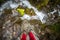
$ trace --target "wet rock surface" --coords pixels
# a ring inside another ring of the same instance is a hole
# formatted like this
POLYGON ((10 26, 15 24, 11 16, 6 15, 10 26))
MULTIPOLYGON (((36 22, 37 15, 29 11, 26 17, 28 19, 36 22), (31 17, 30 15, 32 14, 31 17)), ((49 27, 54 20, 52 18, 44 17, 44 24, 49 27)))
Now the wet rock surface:
POLYGON ((2 40, 13 40, 13 38, 16 38, 16 40, 17 40, 18 37, 20 37, 21 33, 23 32, 23 30, 26 30, 27 31, 27 34, 29 32, 30 29, 33 29, 34 30, 34 25, 30 24, 30 22, 28 20, 21 20, 21 18, 19 16, 11 16, 13 13, 12 13, 12 10, 9 9, 5 9, 4 13, 1 15, 1 17, 2 19, 1 19, 1 24, 2 24, 2 34, 3 34, 3 39, 2 40), (2 15, 4 15, 4 17, 2 15), (3 21, 5 21, 4 23, 3 21), (4 19, 6 19, 4 20, 4 19), (2 24, 3 23, 3 24, 2 24))
MULTIPOLYGON (((50 3, 48 3, 48 0, 47 1, 45 0, 45 1, 41 1, 39 0, 38 1, 36 0, 36 1, 34 1, 34 2, 30 0, 29 0, 32 5, 34 5, 31 7, 31 5, 28 6, 27 8, 27 4, 26 3, 22 3, 23 4, 18 6, 18 7, 16 8, 15 4, 14 5, 15 7, 13 7, 11 8, 8 6, 9 8, 6 8, 2 11, 2 14, 0 15, 0 37, 2 40, 20 40, 20 35, 21 35, 25 29, 26 33, 29 33, 29 32, 32 29, 36 37, 37 37, 37 39, 39 39, 39 40, 59 40, 59 35, 60 35, 59 29, 60 30, 60 16, 59 16, 60 13, 59 12, 60 10, 59 10, 59 4, 58 7, 54 7, 54 6, 52 7, 52 5, 50 3), (25 10, 25 14, 24 14, 25 16, 20 16, 20 14, 16 11, 17 8, 24 9, 25 10), (42 18, 43 15, 42 14, 45 12, 45 13, 47 16, 44 16, 44 19, 43 20, 46 20, 46 23, 42 24, 41 20, 39 20, 39 18, 42 18), (38 10, 40 10, 40 8, 44 11, 43 13, 42 12, 40 12, 38 10), (35 18, 37 18, 37 19, 34 19, 34 17, 31 17, 31 16, 35 16, 35 18), (22 20, 22 17, 25 17, 25 19, 23 18, 23 20, 22 20), (25 4, 25 6, 21 6, 25 4), (26 14, 28 17, 26 18, 26 14), (40 4, 40 2, 43 2, 40 4), (36 14, 38 17, 36 17, 36 14), (28 7, 30 6, 31 8, 28 7), (34 8, 36 7, 37 9, 34 8), (35 11, 37 11, 36 13, 35 11), (36 6, 34 7, 34 6, 36 6), (37 9, 39 9, 37 10, 37 9), (42 13, 40 14, 40 13, 42 13), (27 18, 29 18, 27 19, 27 18), (33 2, 33 3, 32 2, 33 2), (41 16, 42 15, 42 16, 41 16), (29 20, 28 20, 29 19, 29 20)), ((24 1, 24 0, 21 0, 21 2, 27 2, 27 3, 30 3, 27 1, 26 0, 24 1)), ((16 2, 17 3, 19 4, 19 0, 16 1, 16 0, 14 1, 14 3, 16 2)), ((54 4, 53 2, 52 4, 54 4)), ((56 6, 57 4, 55 4, 56 6)), ((57 3, 58 1, 56 3, 57 3)), ((50 2, 50 1, 49 1, 50 2)), ((12 3, 13 4, 13 3, 12 3)), ((11 4, 10 4, 11 5, 11 4)))

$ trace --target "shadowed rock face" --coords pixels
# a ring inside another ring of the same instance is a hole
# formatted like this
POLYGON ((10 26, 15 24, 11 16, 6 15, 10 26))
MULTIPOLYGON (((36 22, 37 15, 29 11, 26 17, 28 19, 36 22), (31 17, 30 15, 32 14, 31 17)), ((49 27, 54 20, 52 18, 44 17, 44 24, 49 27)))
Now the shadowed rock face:
POLYGON ((10 0, 0 0, 0 6, 6 2, 10 0))

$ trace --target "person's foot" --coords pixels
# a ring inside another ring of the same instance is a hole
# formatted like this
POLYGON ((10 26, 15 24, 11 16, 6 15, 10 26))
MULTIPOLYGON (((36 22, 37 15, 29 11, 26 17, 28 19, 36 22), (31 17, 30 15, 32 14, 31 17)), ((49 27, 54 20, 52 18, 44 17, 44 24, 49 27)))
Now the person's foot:
POLYGON ((30 29, 29 36, 30 40, 36 40, 35 36, 34 35, 30 29))
POLYGON ((24 30, 21 36, 21 40, 26 40, 27 36, 26 31, 24 30))

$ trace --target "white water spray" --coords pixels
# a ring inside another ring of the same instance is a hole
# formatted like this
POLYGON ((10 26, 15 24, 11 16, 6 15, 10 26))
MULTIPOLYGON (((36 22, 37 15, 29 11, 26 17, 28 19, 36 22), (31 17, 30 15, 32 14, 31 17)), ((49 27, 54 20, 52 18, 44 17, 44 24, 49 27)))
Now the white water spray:
POLYGON ((32 8, 38 17, 41 21, 43 23, 47 22, 46 21, 42 19, 46 16, 48 15, 45 15, 42 11, 38 11, 37 8, 36 8, 30 4, 27 0, 23 1, 21 1, 24 5, 25 6, 29 8, 32 8))

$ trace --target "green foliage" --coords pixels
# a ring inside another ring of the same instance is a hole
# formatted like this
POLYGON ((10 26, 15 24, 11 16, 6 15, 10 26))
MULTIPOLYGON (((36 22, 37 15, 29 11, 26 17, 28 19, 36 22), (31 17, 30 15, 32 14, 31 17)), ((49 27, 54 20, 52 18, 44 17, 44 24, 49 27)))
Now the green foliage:
POLYGON ((3 3, 4 1, 5 0, 0 0, 0 3, 3 3))
POLYGON ((50 25, 50 29, 54 31, 56 33, 60 33, 60 23, 56 23, 52 25, 50 25))
POLYGON ((49 1, 50 0, 37 0, 39 1, 35 0, 29 0, 31 4, 37 8, 39 10, 43 7, 47 5, 49 1))
POLYGON ((52 10, 52 8, 56 7, 59 3, 60 5, 60 0, 37 0, 39 1, 35 0, 29 0, 31 4, 37 8, 39 10, 40 10, 44 7, 48 6, 49 4, 50 8, 48 8, 52 10))

